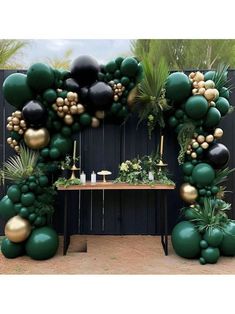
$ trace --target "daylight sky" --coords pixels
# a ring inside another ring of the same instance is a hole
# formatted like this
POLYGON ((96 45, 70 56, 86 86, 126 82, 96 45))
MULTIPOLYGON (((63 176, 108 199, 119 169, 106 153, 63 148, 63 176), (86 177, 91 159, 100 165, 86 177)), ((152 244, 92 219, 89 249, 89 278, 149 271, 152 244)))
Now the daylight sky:
POLYGON ((42 62, 47 60, 47 58, 54 58, 63 57, 66 50, 71 49, 73 50, 72 60, 78 56, 83 54, 87 54, 92 56, 96 58, 100 63, 106 62, 111 59, 117 56, 130 54, 130 40, 96 40, 98 39, 90 40, 69 40, 71 39, 60 40, 56 39, 56 40, 51 39, 49 40, 30 40, 28 46, 21 51, 21 62, 27 67, 31 64, 35 62, 42 62))

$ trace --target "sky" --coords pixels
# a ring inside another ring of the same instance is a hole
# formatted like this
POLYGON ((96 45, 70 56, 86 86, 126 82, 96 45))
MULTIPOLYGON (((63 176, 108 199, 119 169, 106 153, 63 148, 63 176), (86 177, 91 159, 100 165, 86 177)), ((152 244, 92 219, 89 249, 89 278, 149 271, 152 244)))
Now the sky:
POLYGON ((72 49, 72 55, 71 60, 74 60, 77 56, 82 55, 90 55, 96 58, 100 63, 104 63, 108 61, 117 56, 130 54, 130 40, 125 39, 123 40, 116 39, 112 40, 102 40, 94 39, 86 40, 54 39, 56 40, 50 39, 46 40, 29 40, 28 44, 25 48, 21 50, 20 59, 19 61, 27 67, 36 62, 45 62, 48 58, 52 59, 55 57, 63 57, 64 53, 69 49, 72 49))

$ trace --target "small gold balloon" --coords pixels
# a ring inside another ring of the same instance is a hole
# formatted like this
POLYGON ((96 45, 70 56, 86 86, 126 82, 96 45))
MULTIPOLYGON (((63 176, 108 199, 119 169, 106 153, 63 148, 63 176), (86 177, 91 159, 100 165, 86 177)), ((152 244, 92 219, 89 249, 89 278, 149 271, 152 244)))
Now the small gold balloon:
POLYGON ((100 123, 100 122, 96 117, 92 117, 92 120, 91 125, 94 129, 95 128, 99 127, 100 123))
POLYGON ((26 125, 25 121, 24 120, 20 120, 20 126, 23 127, 26 125))
POLYGON ((203 142, 201 145, 201 146, 203 149, 207 149, 209 146, 210 145, 206 142, 203 142))
POLYGON ((7 128, 10 132, 11 131, 13 130, 13 126, 8 124, 7 123, 7 128))
POLYGON ((135 101, 137 94, 137 90, 138 92, 137 86, 133 88, 130 92, 127 99, 127 103, 130 107, 131 106, 135 103, 135 101))
POLYGON ((21 129, 17 132, 22 135, 24 132, 24 131, 25 130, 21 129))
POLYGON ((196 95, 198 93, 198 89, 196 88, 195 87, 192 91, 193 95, 196 95))
POLYGON ((121 92, 125 91, 125 86, 122 86, 121 90, 123 91, 121 92))
POLYGON ((7 143, 10 144, 12 143, 12 138, 10 137, 7 138, 7 143))
POLYGON ((18 125, 14 125, 14 128, 13 126, 14 131, 19 131, 20 130, 20 126, 18 125))
POLYGON ((214 132, 214 137, 217 139, 222 137, 223 135, 223 130, 220 128, 216 128, 214 132))
POLYGON ((15 117, 19 118, 19 120, 22 116, 22 115, 21 111, 17 110, 16 112, 15 110, 15 117))
POLYGON ((204 81, 204 77, 203 73, 202 73, 199 71, 198 70, 193 78, 195 82, 196 81, 199 82, 200 81, 204 81))
POLYGON ((209 135, 207 135, 206 138, 206 142, 209 143, 213 142, 214 138, 215 137, 211 134, 209 135))
POLYGON ((205 86, 205 82, 204 81, 200 81, 199 80, 198 85, 199 90, 200 88, 204 88, 205 86))
POLYGON ((72 115, 68 114, 66 114, 64 118, 64 122, 68 125, 74 124, 73 123, 74 119, 73 119, 72 115))
POLYGON ((20 147, 17 145, 16 144, 15 148, 14 148, 16 152, 19 152, 20 151, 20 147))
POLYGON ((78 114, 82 114, 85 110, 84 106, 81 104, 77 104, 77 112, 78 114))
POLYGON ((68 92, 67 94, 67 98, 69 101, 73 101, 74 99, 74 93, 72 92, 68 92))
POLYGON ((61 112, 58 111, 57 114, 60 118, 62 118, 66 115, 65 114, 63 111, 61 112))
POLYGON ((119 91, 119 89, 115 89, 114 92, 117 94, 119 91))
POLYGON ((197 158, 197 156, 196 152, 192 152, 191 155, 191 156, 193 159, 197 158))
POLYGON ((191 72, 189 75, 189 76, 192 80, 195 76, 195 72, 191 72))
POLYGON ((52 107, 55 111, 56 111, 58 107, 57 108, 57 104, 53 104, 52 107))
POLYGON ((12 143, 10 145, 11 148, 14 148, 15 145, 12 143))
POLYGON ((198 193, 196 188, 188 183, 185 183, 181 185, 180 190, 180 195, 182 199, 186 202, 190 204, 194 203, 197 197, 198 197, 198 193))
POLYGON ((121 82, 120 84, 119 82, 117 85, 117 88, 121 88, 122 86, 121 82))
POLYGON ((198 88, 198 82, 196 81, 193 82, 193 87, 198 88))
POLYGON ((64 103, 64 99, 62 97, 58 97, 56 100, 56 104, 59 106, 62 106, 64 103))
POLYGON ((118 95, 114 95, 114 101, 118 101, 119 99, 118 95))
POLYGON ((104 119, 105 115, 105 112, 100 110, 95 112, 95 116, 99 119, 104 119))
POLYGON ((192 145, 193 148, 195 149, 199 147, 199 143, 198 142, 194 142, 192 145))
POLYGON ((190 155, 192 153, 190 152, 192 151, 188 150, 187 149, 186 154, 190 155))
POLYGON ((18 125, 20 122, 19 118, 15 117, 12 119, 12 121, 14 125, 18 125))
POLYGON ((205 88, 208 89, 214 89, 215 85, 215 83, 211 80, 207 80, 205 83, 205 88))
POLYGON ((205 141, 205 136, 201 135, 200 134, 197 138, 197 142, 201 144, 202 143, 205 141))
POLYGON ((28 220, 24 219, 18 215, 17 215, 8 220, 5 227, 5 234, 9 240, 13 242, 18 243, 25 241, 27 239, 31 232, 31 226, 28 220))
POLYGON ((63 112, 67 113, 69 111, 69 107, 65 105, 62 107, 63 111, 63 112))
POLYGON ((69 105, 69 100, 66 98, 65 97, 64 103, 65 105, 69 105))
POLYGON ((201 89, 200 87, 198 91, 200 95, 204 95, 205 91, 206 91, 205 88, 202 87, 201 89))
POLYGON ((7 123, 8 122, 12 121, 12 117, 10 115, 7 119, 7 123))
POLYGON ((76 105, 72 105, 70 108, 71 115, 72 114, 77 114, 78 112, 77 106, 76 105))
POLYGON ((40 149, 44 147, 48 144, 50 140, 50 136, 48 130, 45 128, 41 128, 36 130, 31 128, 28 128, 24 134, 24 140, 27 146, 33 149, 40 149))
POLYGON ((17 142, 14 138, 12 142, 14 145, 17 145, 17 142))
POLYGON ((210 89, 212 88, 208 89, 207 89, 204 94, 204 96, 208 101, 212 101, 216 98, 216 94, 215 89, 210 89))

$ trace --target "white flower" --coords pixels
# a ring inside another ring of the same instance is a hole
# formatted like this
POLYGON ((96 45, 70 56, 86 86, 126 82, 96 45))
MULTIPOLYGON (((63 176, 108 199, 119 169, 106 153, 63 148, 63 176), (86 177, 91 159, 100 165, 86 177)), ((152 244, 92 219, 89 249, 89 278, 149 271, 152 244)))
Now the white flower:
POLYGON ((123 171, 127 172, 129 168, 127 164, 123 162, 120 167, 120 170, 123 171))

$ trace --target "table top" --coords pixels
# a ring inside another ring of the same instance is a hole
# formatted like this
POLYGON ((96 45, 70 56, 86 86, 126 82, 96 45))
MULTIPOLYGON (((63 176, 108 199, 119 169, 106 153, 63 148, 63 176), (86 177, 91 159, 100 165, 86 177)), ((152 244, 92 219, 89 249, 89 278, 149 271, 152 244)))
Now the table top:
POLYGON ((91 182, 87 180, 86 184, 82 185, 73 185, 66 187, 62 186, 57 188, 57 189, 62 191, 71 190, 173 190, 175 189, 175 185, 164 185, 160 184, 150 185, 141 184, 137 185, 133 185, 125 183, 115 183, 111 181, 105 182, 101 181, 97 181, 95 184, 91 184, 91 182))

